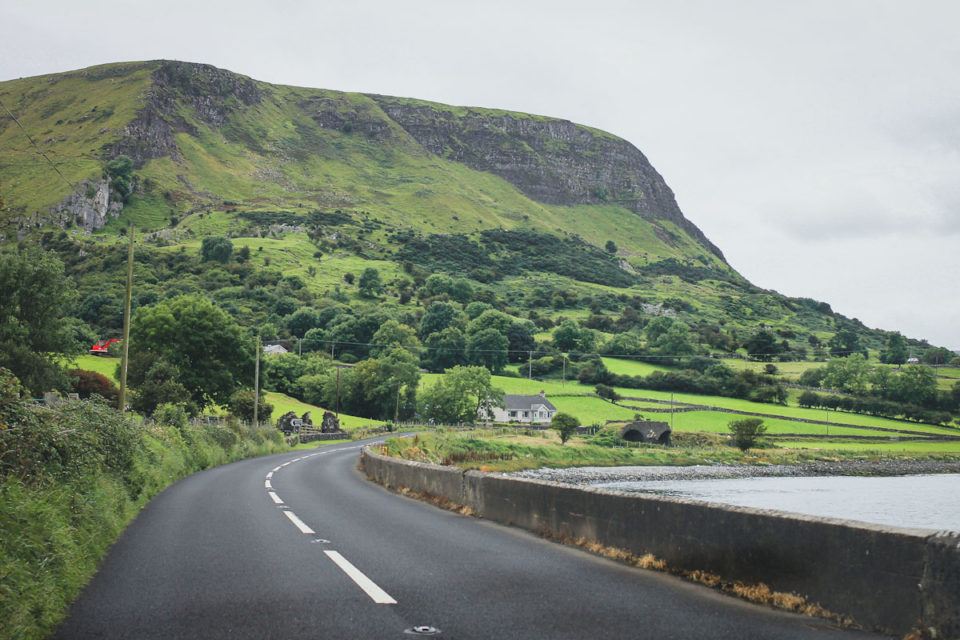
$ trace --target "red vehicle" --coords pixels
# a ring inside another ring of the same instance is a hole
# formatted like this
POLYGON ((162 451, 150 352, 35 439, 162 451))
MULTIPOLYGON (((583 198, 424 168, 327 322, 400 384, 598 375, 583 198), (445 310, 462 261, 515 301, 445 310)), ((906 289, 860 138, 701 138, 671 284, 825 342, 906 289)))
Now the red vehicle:
POLYGON ((112 338, 114 339, 101 340, 97 341, 90 349, 90 354, 101 355, 108 355, 108 350, 111 344, 123 342, 120 339, 112 338))

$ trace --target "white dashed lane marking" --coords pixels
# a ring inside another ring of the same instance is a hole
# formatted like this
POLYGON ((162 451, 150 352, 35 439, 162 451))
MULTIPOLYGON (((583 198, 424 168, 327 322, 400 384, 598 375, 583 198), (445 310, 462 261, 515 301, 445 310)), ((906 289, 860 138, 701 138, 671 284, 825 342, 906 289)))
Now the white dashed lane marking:
POLYGON ((331 550, 325 550, 324 553, 342 570, 377 604, 395 604, 398 602, 388 594, 352 564, 342 556, 339 552, 331 550))
POLYGON ((304 534, 311 535, 316 534, 312 529, 296 516, 292 511, 286 510, 283 512, 290 521, 304 534))
MULTIPOLYGON (((333 550, 324 550, 325 555, 329 558, 355 583, 377 604, 395 604, 398 602, 388 594, 338 552, 333 550)), ((275 504, 284 505, 283 501, 273 489, 271 482, 273 475, 285 467, 293 463, 316 456, 334 452, 335 451, 323 451, 300 457, 286 462, 276 467, 267 474, 264 483, 270 497, 275 504)), ((302 534, 315 536, 315 532, 292 511, 285 507, 282 511, 287 518, 295 525, 302 534)), ((321 542, 329 545, 330 540, 316 539, 310 542, 321 542)), ((361 445, 337 450, 362 448, 361 445)))

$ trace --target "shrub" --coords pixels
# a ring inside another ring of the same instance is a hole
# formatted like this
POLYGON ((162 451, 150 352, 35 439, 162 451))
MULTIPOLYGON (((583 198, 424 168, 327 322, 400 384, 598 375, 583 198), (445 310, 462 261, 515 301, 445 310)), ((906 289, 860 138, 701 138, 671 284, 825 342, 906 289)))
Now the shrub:
POLYGON ((735 445, 743 451, 745 451, 754 446, 761 435, 766 432, 766 427, 761 419, 755 418, 748 418, 739 420, 732 421, 728 424, 728 428, 733 435, 735 445))
POLYGON ((563 445, 575 433, 580 421, 575 417, 567 413, 559 412, 551 419, 551 428, 557 431, 563 445))
POLYGON ((115 384, 103 375, 93 371, 78 369, 69 371, 72 391, 80 395, 80 399, 88 399, 95 394, 103 397, 111 406, 116 407, 118 400, 119 392, 115 384))

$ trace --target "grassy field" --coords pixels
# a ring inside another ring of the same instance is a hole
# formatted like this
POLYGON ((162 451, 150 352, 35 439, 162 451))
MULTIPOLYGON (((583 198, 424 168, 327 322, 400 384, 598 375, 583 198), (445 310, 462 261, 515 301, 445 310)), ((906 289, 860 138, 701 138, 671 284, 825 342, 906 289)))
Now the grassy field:
MULTIPOLYGON (((955 429, 882 418, 860 414, 759 403, 733 398, 657 391, 620 388, 616 388, 617 392, 625 396, 633 396, 666 400, 670 400, 672 395, 675 402, 717 407, 772 415, 841 423, 862 426, 872 426, 895 429, 906 429, 946 435, 960 435, 960 431, 955 429)), ((620 404, 631 404, 630 400, 622 400, 620 404)))
POLYGON ((669 370, 668 367, 661 366, 629 359, 607 357, 602 359, 608 370, 612 373, 620 375, 639 376, 646 376, 655 371, 662 370, 669 370))
POLYGON ((75 368, 97 372, 118 384, 119 380, 116 374, 116 370, 122 359, 116 358, 93 355, 83 355, 76 358, 75 364, 75 368))
MULTIPOLYGON (((284 394, 276 392, 265 392, 265 399, 274 406, 272 421, 276 422, 278 418, 289 411, 293 411, 300 417, 307 411, 311 412, 311 419, 315 425, 320 424, 325 409, 305 403, 284 394)), ((350 415, 343 413, 339 414, 341 426, 345 431, 352 431, 364 427, 382 423, 377 421, 350 415)))

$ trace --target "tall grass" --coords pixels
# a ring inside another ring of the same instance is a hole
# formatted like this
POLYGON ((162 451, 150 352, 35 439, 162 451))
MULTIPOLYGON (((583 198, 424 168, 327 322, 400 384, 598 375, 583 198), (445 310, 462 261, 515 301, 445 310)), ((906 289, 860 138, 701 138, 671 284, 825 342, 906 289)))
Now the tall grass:
POLYGON ((0 621, 0 638, 44 638, 60 622, 70 603, 93 574, 105 552, 126 525, 150 498, 174 481, 198 470, 243 458, 288 450, 280 433, 276 429, 254 430, 239 425, 187 427, 139 426, 98 401, 68 402, 54 409, 0 400, 0 621))

